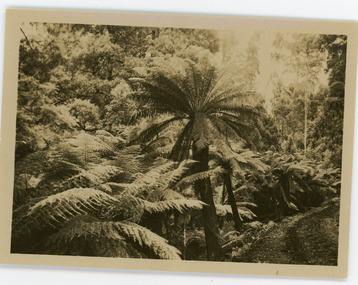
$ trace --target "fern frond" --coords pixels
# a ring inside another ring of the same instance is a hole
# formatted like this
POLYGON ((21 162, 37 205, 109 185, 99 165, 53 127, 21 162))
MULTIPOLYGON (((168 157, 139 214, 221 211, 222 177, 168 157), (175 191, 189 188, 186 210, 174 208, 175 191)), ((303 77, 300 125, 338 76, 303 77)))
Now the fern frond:
MULTIPOLYGON (((148 257, 142 251, 151 250, 158 257, 164 259, 169 259, 180 260, 180 252, 174 247, 169 245, 166 240, 145 228, 133 223, 125 222, 107 222, 101 221, 89 222, 81 221, 79 222, 70 224, 48 238, 45 242, 45 247, 48 251, 63 254, 73 254, 73 247, 71 244, 79 245, 78 240, 82 243, 82 251, 87 251, 83 246, 89 246, 92 252, 97 256, 104 256, 132 258, 139 258, 148 257)), ((83 255, 83 253, 76 253, 83 255)))
POLYGON ((260 115, 260 113, 255 106, 249 105, 240 104, 236 104, 231 101, 231 103, 229 102, 224 103, 226 104, 220 104, 211 109, 211 114, 215 114, 221 117, 221 116, 229 118, 232 120, 237 121, 239 120, 244 121, 251 119, 260 115))
MULTIPOLYGON (((241 221, 244 218, 248 220, 252 220, 257 217, 251 210, 245 207, 238 206, 238 211, 240 215, 241 221)), ((218 215, 221 216, 228 214, 232 214, 232 209, 230 205, 224 205, 218 204, 215 206, 218 215)))
POLYGON ((157 184, 162 175, 167 172, 174 168, 176 163, 174 162, 161 159, 157 159, 155 163, 160 162, 158 166, 152 169, 145 174, 141 174, 131 183, 108 183, 112 188, 120 192, 125 191, 129 194, 131 193, 133 194, 143 189, 146 189, 152 187, 157 184))
POLYGON ((136 157, 141 156, 142 149, 141 149, 140 145, 129 145, 131 146, 127 146, 119 151, 118 154, 122 155, 120 156, 125 156, 136 157))
POLYGON ((146 173, 139 176, 135 181, 135 183, 141 184, 152 185, 156 183, 161 178, 162 174, 166 173, 174 168, 176 164, 175 162, 166 160, 159 159, 160 164, 146 173))
POLYGON ((168 244, 166 240, 158 235, 155 234, 149 230, 136 224, 128 222, 118 222, 113 224, 118 231, 120 233, 126 237, 127 239, 131 240, 137 244, 142 247, 145 246, 149 248, 159 257, 163 259, 176 260, 180 260, 180 251, 174 247, 168 244))
POLYGON ((269 166, 264 163, 259 157, 258 155, 253 152, 249 150, 246 150, 246 151, 239 153, 236 156, 235 154, 235 159, 236 159, 240 162, 241 162, 248 168, 254 169, 258 171, 263 173, 269 170, 269 166), (242 158, 240 161, 239 158, 242 158))
POLYGON ((55 161, 54 160, 45 172, 45 174, 42 179, 42 183, 46 182, 47 183, 53 181, 57 181, 70 178, 70 177, 79 173, 84 170, 78 165, 73 163, 65 160, 59 159, 55 161))
POLYGON ((171 189, 166 189, 161 192, 161 194, 160 199, 165 201, 166 200, 183 199, 185 199, 185 197, 181 194, 176 191, 175 191, 171 189))
POLYGON ((252 137, 253 127, 247 124, 240 122, 241 123, 236 123, 236 122, 224 117, 217 117, 210 115, 212 116, 209 116, 210 121, 214 127, 217 131, 215 132, 221 136, 222 138, 225 133, 226 137, 230 137, 236 140, 236 141, 249 142, 251 137, 252 137))
MULTIPOLYGON (((146 102, 147 104, 143 106, 142 105, 142 109, 137 111, 130 119, 130 123, 134 123, 138 121, 140 119, 145 118, 149 119, 154 118, 160 116, 167 116, 175 114, 176 115, 181 115, 181 113, 179 112, 170 112, 167 108, 161 107, 155 107, 155 109, 149 108, 152 106, 148 106, 148 102, 146 102)), ((146 96, 145 93, 141 93, 139 92, 134 95, 139 101, 144 98, 139 98, 141 94, 145 94, 142 96, 146 96)))
POLYGON ((112 196, 117 200, 114 203, 100 207, 98 211, 96 212, 97 216, 104 220, 112 220, 116 221, 123 220, 139 223, 141 219, 144 212, 144 209, 142 200, 130 194, 124 193, 112 196))
POLYGON ((137 174, 138 173, 143 172, 143 168, 142 161, 143 156, 141 153, 141 147, 138 145, 132 145, 134 146, 129 146, 122 149, 116 153, 112 160, 108 161, 108 164, 120 168, 118 169, 122 169, 127 179, 126 181, 130 181, 134 179, 137 174))
POLYGON ((126 143, 126 140, 120 136, 114 136, 110 133, 104 130, 97 130, 95 133, 95 137, 99 139, 99 140, 103 142, 108 146, 113 149, 115 149, 120 145, 122 145, 126 143))
POLYGON ((313 175, 314 171, 313 167, 310 165, 313 163, 305 161, 301 161, 301 162, 293 164, 290 164, 287 169, 287 172, 291 171, 293 172, 297 172, 302 174, 306 174, 313 175))
POLYGON ((175 79, 173 80, 159 73, 150 80, 145 80, 141 82, 146 92, 136 99, 143 100, 151 103, 157 107, 162 107, 167 110, 177 110, 184 113, 188 112, 190 108, 190 102, 186 93, 175 83, 179 82, 175 79))
POLYGON ((172 145, 165 145, 167 146, 159 147, 153 150, 145 155, 145 158, 151 160, 155 159, 159 157, 168 158, 170 157, 170 154, 172 150, 172 145))
POLYGON ((235 140, 236 141, 244 141, 242 137, 230 126, 220 118, 214 115, 208 115, 209 122, 211 126, 211 128, 213 132, 214 141, 219 139, 223 140, 227 140, 227 138, 230 138, 235 140))
POLYGON ((113 146, 108 145, 106 142, 95 136, 91 135, 87 133, 81 133, 71 138, 67 139, 66 141, 67 143, 81 151, 88 153, 89 152, 96 152, 110 155, 114 155, 114 151, 113 146))
POLYGON ((138 191, 144 187, 144 184, 134 183, 123 183, 107 182, 106 185, 108 185, 114 193, 121 193, 125 191, 129 193, 134 193, 138 191))
POLYGON ((245 207, 238 207, 238 211, 241 217, 244 218, 249 219, 247 220, 252 220, 257 217, 251 210, 245 207))
POLYGON ((130 141, 130 144, 135 144, 141 142, 146 142, 150 140, 160 133, 162 131, 168 127, 168 126, 174 122, 179 121, 185 119, 185 116, 175 116, 171 118, 163 121, 159 123, 151 125, 151 126, 140 133, 137 137, 130 141))
POLYGON ((165 188, 169 187, 178 182, 189 169, 189 168, 192 164, 197 163, 197 161, 188 159, 181 161, 180 163, 175 169, 166 173, 162 175, 160 181, 160 185, 165 187, 165 188))
POLYGON ((208 125, 208 121, 207 116, 203 113, 196 113, 195 116, 193 123, 193 127, 192 130, 191 135, 193 142, 198 149, 202 149, 209 145, 211 136, 210 135, 210 131, 208 125))
POLYGON ((30 207, 27 213, 13 223, 13 234, 21 236, 34 230, 39 230, 45 227, 56 228, 60 225, 68 221, 72 218, 79 215, 86 214, 107 205, 118 202, 118 200, 111 196, 101 191, 89 188, 75 188, 53 195, 49 196, 30 207))
POLYGON ((202 207, 207 205, 203 202, 198 200, 180 199, 175 199, 173 200, 168 200, 156 202, 151 202, 143 200, 142 201, 145 212, 146 211, 150 213, 158 213, 170 210, 175 210, 181 213, 191 210, 198 210, 202 209, 202 207))
POLYGON ((143 153, 145 153, 145 159, 151 160, 155 159, 159 157, 168 157, 171 151, 173 143, 171 138, 167 137, 160 137, 156 139, 155 139, 144 147, 142 150, 143 153))
POLYGON ((189 157, 189 152, 190 146, 192 139, 193 122, 191 119, 186 125, 180 134, 176 141, 176 142, 173 147, 170 156, 170 158, 174 160, 175 161, 180 161, 189 157))
POLYGON ((179 188, 183 185, 188 184, 194 184, 196 181, 201 180, 222 174, 227 172, 221 167, 219 166, 214 169, 206 171, 193 174, 184 178, 177 183, 177 184, 173 187, 177 189, 179 188))
POLYGON ((145 146, 142 150, 143 152, 148 153, 153 151, 157 149, 158 148, 165 146, 172 143, 172 141, 169 137, 163 136, 154 140, 145 146))
POLYGON ((102 184, 97 187, 98 189, 108 193, 112 193, 113 191, 111 187, 111 186, 106 183, 107 184, 102 184))
POLYGON ((116 193, 124 193, 128 194, 139 195, 141 191, 147 190, 152 192, 154 188, 157 191, 163 191, 171 186, 171 185, 176 183, 188 170, 191 164, 196 162, 192 160, 184 160, 176 167, 177 163, 175 162, 163 159, 157 159, 153 164, 160 164, 146 173, 138 175, 137 179, 131 183, 119 183, 109 182, 105 184, 109 185, 116 193))
POLYGON ((254 127, 251 125, 247 123, 241 122, 236 121, 231 119, 226 116, 221 116, 220 119, 225 122, 228 126, 236 132, 241 138, 245 138, 252 134, 254 130, 254 127))
POLYGON ((103 205, 118 201, 110 195, 104 193, 101 191, 89 188, 74 188, 48 197, 37 203, 29 209, 28 217, 36 213, 42 208, 46 207, 50 207, 54 210, 54 214, 61 216, 64 216, 70 212, 82 211, 92 209, 97 206, 105 204, 103 205))
POLYGON ((15 168, 15 178, 19 175, 24 173, 34 175, 38 175, 44 172, 49 165, 48 160, 49 162, 49 158, 51 155, 51 151, 47 150, 41 150, 36 152, 27 155, 18 161, 16 161, 15 168))
MULTIPOLYGON (((221 93, 213 95, 216 97, 209 100, 208 99, 208 103, 205 106, 205 107, 204 111, 208 111, 212 113, 214 113, 218 111, 219 110, 223 110, 219 107, 229 103, 234 101, 232 100, 239 99, 243 95, 242 93, 238 93, 236 87, 226 90, 221 92, 221 93)), ((235 109, 235 110, 237 114, 239 110, 235 109)), ((229 109, 229 111, 234 111, 231 109, 229 109)))
POLYGON ((54 234, 49 237, 46 241, 45 247, 50 248, 57 245, 58 249, 62 248, 58 245, 64 245, 63 247, 68 244, 73 240, 82 237, 86 239, 91 238, 95 238, 99 239, 101 238, 112 239, 118 241, 122 241, 126 239, 117 232, 112 226, 111 222, 96 221, 96 219, 91 217, 85 216, 85 220, 81 215, 78 220, 74 218, 70 223, 54 234))
POLYGON ((65 181, 61 184, 62 189, 68 189, 82 187, 90 187, 92 188, 102 184, 109 180, 110 178, 124 172, 117 167, 109 165, 98 165, 88 170, 83 170, 78 174, 70 178, 65 181))

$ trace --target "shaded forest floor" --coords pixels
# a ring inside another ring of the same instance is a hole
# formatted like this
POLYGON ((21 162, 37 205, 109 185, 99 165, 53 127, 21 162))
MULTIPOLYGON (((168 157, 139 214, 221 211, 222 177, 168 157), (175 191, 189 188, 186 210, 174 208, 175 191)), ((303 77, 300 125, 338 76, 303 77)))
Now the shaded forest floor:
POLYGON ((272 224, 261 231, 255 241, 244 249, 239 250, 238 254, 234 256, 233 261, 242 262, 259 263, 292 264, 337 265, 338 249, 339 206, 339 200, 333 200, 321 207, 312 209, 310 211, 286 218, 276 224, 272 224))

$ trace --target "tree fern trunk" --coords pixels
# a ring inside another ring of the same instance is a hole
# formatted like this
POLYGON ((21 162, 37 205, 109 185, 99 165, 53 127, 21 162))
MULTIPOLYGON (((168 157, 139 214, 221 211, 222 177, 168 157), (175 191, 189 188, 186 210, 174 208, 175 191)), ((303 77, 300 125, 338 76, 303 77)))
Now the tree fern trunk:
MULTIPOLYGON (((194 186, 196 193, 200 193, 201 200, 208 205, 203 207, 202 213, 204 222, 204 227, 206 244, 207 260, 220 260, 221 254, 221 249, 219 241, 219 229, 215 206, 213 196, 211 185, 210 178, 205 179, 196 181, 194 186)), ((193 145, 193 159, 199 162, 195 164, 194 172, 196 173, 206 171, 208 170, 208 164, 209 148, 198 149, 193 145)))
POLYGON ((232 184, 231 179, 230 173, 225 173, 224 176, 224 182, 226 186, 228 196, 228 200, 232 210, 234 222, 235 229, 238 231, 240 231, 242 230, 242 226, 243 224, 240 218, 235 199, 233 192, 232 184))

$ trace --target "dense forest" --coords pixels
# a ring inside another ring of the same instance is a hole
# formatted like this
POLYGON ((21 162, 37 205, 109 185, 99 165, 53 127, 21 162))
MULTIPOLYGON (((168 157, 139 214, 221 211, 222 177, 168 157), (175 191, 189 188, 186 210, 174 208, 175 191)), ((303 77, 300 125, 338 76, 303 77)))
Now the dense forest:
POLYGON ((337 264, 339 200, 340 194, 346 54, 347 38, 343 35, 297 34, 202 30, 171 28, 32 23, 23 25, 20 30, 15 165, 11 251, 15 253, 221 261, 326 264, 337 264), (285 259, 274 251, 297 247, 294 258, 285 259), (305 249, 308 254, 318 247, 325 247, 313 259, 301 256, 305 249), (276 236, 285 229, 285 242, 276 236), (265 259, 268 250, 276 259, 265 259), (326 251, 332 251, 332 256, 324 257, 326 251))

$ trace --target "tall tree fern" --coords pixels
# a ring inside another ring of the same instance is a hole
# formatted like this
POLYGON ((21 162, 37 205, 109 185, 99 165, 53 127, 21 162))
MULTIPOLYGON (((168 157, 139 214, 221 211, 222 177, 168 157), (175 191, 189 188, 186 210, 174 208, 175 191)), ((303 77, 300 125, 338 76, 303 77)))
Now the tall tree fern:
MULTIPOLYGON (((215 137, 229 136, 247 144, 251 144, 254 137, 258 135, 254 127, 257 116, 261 112, 260 108, 244 103, 249 95, 236 87, 228 88, 227 83, 214 67, 208 67, 202 71, 192 65, 186 71, 186 76, 176 75, 172 77, 161 74, 156 74, 146 79, 133 79, 141 84, 141 91, 135 94, 136 99, 143 103, 142 116, 163 116, 163 120, 152 125, 141 133, 133 142, 149 141, 156 137, 159 133, 167 129, 175 122, 182 121, 184 124, 171 151, 170 157, 175 160, 182 160, 190 157, 190 149, 192 153, 192 159, 199 161, 193 168, 194 173, 208 171, 209 147, 215 137)), ((219 230, 211 186, 210 179, 195 181, 195 187, 200 195, 201 200, 210 206, 203 208, 203 213, 207 256, 208 260, 220 260, 219 230)))
POLYGON ((252 172, 253 171, 264 173, 269 167, 261 161, 257 155, 251 151, 247 150, 243 150, 239 152, 235 152, 227 143, 221 143, 218 143, 216 149, 212 153, 214 157, 212 161, 213 161, 214 165, 219 165, 225 170, 222 175, 223 177, 223 181, 222 202, 224 202, 225 192, 226 192, 228 197, 228 201, 231 207, 231 212, 233 216, 235 228, 237 231, 241 231, 243 225, 237 205, 236 199, 235 201, 233 180, 238 180, 244 181, 246 172, 248 171, 252 172))

